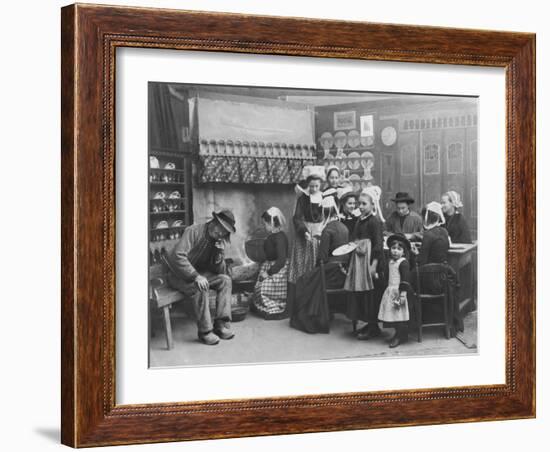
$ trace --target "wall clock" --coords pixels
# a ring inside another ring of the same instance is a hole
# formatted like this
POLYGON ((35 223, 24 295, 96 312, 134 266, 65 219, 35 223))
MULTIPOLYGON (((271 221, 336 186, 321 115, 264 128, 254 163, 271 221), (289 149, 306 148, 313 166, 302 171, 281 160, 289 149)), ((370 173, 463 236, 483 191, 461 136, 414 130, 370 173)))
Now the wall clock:
POLYGON ((387 126, 382 130, 381 135, 381 139, 383 143, 385 146, 389 146, 393 145, 396 141, 397 137, 397 133, 395 128, 391 126, 387 126))

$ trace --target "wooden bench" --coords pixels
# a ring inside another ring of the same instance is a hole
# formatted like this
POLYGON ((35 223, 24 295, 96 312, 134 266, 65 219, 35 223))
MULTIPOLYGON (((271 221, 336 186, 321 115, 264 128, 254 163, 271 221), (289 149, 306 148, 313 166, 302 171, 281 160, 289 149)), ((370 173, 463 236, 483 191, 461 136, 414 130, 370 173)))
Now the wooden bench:
POLYGON ((173 304, 185 300, 184 294, 170 287, 167 281, 167 269, 163 263, 157 263, 150 266, 149 281, 149 299, 153 307, 162 310, 164 327, 166 338, 167 350, 173 349, 173 341, 170 314, 170 310, 173 304))
MULTIPOLYGON (((167 349, 171 350, 174 344, 173 340, 171 320, 170 310, 176 302, 184 302, 186 298, 183 293, 171 287, 168 283, 168 267, 164 260, 164 255, 162 255, 159 263, 151 265, 149 271, 149 296, 151 307, 162 310, 163 323, 166 339, 167 349)), ((150 317, 150 332, 152 328, 151 323, 151 314, 150 317)))

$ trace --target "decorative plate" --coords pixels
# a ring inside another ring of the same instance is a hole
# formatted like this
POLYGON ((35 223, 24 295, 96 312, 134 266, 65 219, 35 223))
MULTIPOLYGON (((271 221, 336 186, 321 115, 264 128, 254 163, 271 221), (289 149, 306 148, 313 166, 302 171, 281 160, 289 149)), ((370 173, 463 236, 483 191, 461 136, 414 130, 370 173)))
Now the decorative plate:
POLYGON ((365 137, 360 137, 360 142, 361 146, 366 147, 370 147, 374 145, 374 137, 372 136, 367 136, 365 137))
POLYGON ((325 150, 329 150, 332 147, 334 143, 334 139, 331 133, 329 132, 325 132, 321 135, 320 140, 321 147, 325 150))
POLYGON ((351 152, 348 156, 348 167, 353 170, 356 170, 360 168, 360 160, 361 158, 358 152, 351 152))
POLYGON ((154 156, 151 156, 149 157, 150 161, 150 168, 155 169, 159 169, 160 167, 158 159, 154 156))
POLYGON ((332 254, 334 256, 340 256, 348 254, 355 250, 357 248, 357 244, 352 242, 343 245, 335 249, 332 254))
POLYGON ((359 146, 361 142, 360 135, 358 131, 356 130, 352 130, 348 133, 348 137, 347 140, 348 144, 351 148, 355 148, 359 146))
POLYGON ((341 149, 345 147, 347 142, 347 136, 345 132, 341 131, 338 131, 334 136, 334 143, 336 147, 336 148, 341 149))

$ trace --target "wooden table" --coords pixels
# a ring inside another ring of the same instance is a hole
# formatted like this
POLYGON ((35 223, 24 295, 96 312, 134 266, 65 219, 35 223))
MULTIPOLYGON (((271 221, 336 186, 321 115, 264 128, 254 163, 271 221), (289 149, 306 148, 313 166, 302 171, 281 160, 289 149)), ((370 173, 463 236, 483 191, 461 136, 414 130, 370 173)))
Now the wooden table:
POLYGON ((458 305, 461 313, 465 313, 475 309, 477 287, 475 275, 475 261, 477 258, 477 243, 471 244, 454 244, 452 248, 447 253, 449 265, 456 271, 460 284, 459 299, 455 301, 458 305))

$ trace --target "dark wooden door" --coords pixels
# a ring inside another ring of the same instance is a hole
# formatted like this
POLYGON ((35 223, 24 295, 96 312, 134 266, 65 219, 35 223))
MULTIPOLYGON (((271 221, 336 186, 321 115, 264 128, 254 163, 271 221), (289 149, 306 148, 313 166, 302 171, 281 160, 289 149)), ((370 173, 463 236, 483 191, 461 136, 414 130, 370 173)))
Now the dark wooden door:
POLYGON ((375 130, 375 142, 379 159, 380 177, 380 186, 382 190, 382 194, 381 205, 385 219, 393 211, 394 207, 391 199, 399 189, 399 170, 398 166, 399 160, 398 154, 399 144, 398 121, 395 119, 385 119, 376 121, 375 130))
POLYGON ((399 137, 399 156, 398 154, 399 187, 398 191, 409 193, 415 201, 411 209, 420 212, 422 205, 420 179, 420 155, 419 151, 420 147, 420 131, 401 131, 399 137))
POLYGON ((423 129, 421 133, 420 147, 421 151, 420 166, 421 194, 422 206, 433 201, 440 201, 443 188, 443 179, 442 175, 443 167, 442 163, 443 133, 442 129, 423 129))

